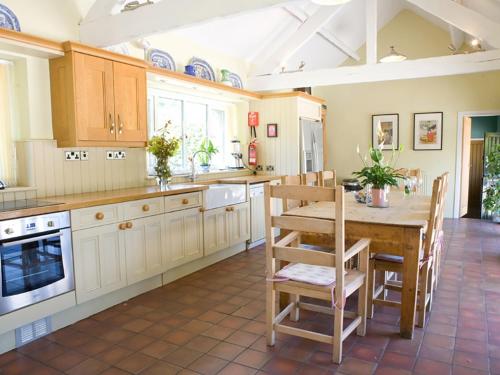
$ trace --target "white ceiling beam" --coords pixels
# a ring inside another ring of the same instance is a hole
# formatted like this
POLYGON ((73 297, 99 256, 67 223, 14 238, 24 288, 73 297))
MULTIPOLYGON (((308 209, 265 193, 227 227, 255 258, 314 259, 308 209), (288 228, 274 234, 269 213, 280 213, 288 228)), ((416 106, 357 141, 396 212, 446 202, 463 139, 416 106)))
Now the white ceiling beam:
POLYGON ((101 17, 109 16, 112 10, 119 2, 124 4, 124 0, 96 0, 91 7, 87 13, 87 14, 81 23, 92 21, 97 19, 101 17))
MULTIPOLYGON (((135 10, 112 15, 106 14, 95 19, 84 20, 80 25, 80 36, 83 43, 103 47, 117 44, 143 37, 210 21, 214 19, 227 17, 274 6, 282 6, 291 0, 219 0, 215 1, 199 0, 165 0, 157 3, 139 8, 135 10)), ((114 0, 98 0, 108 3, 114 0)))
POLYGON ((338 7, 325 6, 318 8, 316 12, 309 17, 282 45, 275 49, 271 56, 258 66, 257 71, 256 69, 257 74, 264 74, 273 73, 279 70, 279 68, 285 65, 288 59, 313 37, 319 29, 327 23, 334 15, 338 11, 338 7))
MULTIPOLYGON (((453 47, 457 50, 459 50, 465 41, 465 33, 461 30, 451 25, 448 25, 450 34, 451 43, 453 47)), ((463 5, 463 0, 453 0, 459 4, 463 5)))
POLYGON ((483 15, 452 0, 406 0, 429 13, 430 13, 457 28, 488 43, 495 48, 500 48, 500 24, 495 22, 483 15))
POLYGON ((378 25, 378 7, 377 0, 366 0, 366 5, 365 9, 366 13, 366 64, 376 64, 378 59, 377 58, 377 47, 378 25))
POLYGON ((301 87, 309 87, 384 81, 455 75, 500 70, 500 49, 469 54, 445 56, 405 61, 394 63, 385 63, 356 66, 350 66, 293 73, 254 77, 249 79, 247 83, 247 89, 254 91, 266 91, 291 89, 301 87))
MULTIPOLYGON (((323 27, 316 32, 327 41, 349 57, 357 61, 361 60, 360 59, 359 54, 349 46, 327 29, 323 27)), ((310 17, 309 13, 301 9, 296 7, 286 6, 285 9, 287 12, 298 20, 303 23, 310 17)))

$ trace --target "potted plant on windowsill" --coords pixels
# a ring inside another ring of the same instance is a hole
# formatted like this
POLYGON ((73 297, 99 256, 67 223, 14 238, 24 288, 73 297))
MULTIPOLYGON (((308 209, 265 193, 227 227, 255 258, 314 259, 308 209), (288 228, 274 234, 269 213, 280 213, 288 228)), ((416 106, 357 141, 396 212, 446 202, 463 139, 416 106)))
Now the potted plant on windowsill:
POLYGON ((484 209, 491 215, 493 222, 500 223, 500 145, 498 145, 486 156, 485 167, 486 175, 485 173, 486 185, 485 195, 483 202, 484 209))
POLYGON ((405 177, 397 172, 394 168, 400 153, 403 149, 397 151, 393 149, 390 162, 386 163, 382 152, 381 147, 369 149, 369 155, 372 163, 369 163, 366 156, 362 157, 358 145, 357 152, 363 163, 364 167, 358 171, 352 173, 360 179, 361 185, 367 189, 367 205, 373 207, 389 207, 389 202, 388 195, 390 190, 390 186, 398 186, 397 180, 405 177))
POLYGON ((212 156, 219 152, 217 148, 216 148, 211 140, 207 138, 204 138, 201 143, 197 151, 199 151, 198 156, 200 163, 200 165, 204 172, 208 172, 210 168, 210 163, 212 156))
POLYGON ((165 187, 170 181, 172 174, 169 164, 169 159, 174 156, 175 156, 179 149, 180 145, 180 139, 175 137, 169 137, 170 134, 167 128, 171 125, 171 121, 169 120, 162 129, 159 130, 148 142, 147 151, 151 153, 155 157, 156 161, 154 168, 160 187, 165 187))

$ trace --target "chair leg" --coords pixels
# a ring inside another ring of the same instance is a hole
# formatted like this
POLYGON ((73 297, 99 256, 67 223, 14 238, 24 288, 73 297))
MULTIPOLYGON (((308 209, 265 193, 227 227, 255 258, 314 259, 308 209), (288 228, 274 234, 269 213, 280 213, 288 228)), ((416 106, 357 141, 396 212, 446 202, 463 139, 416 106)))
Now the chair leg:
POLYGON ((368 287, 369 271, 369 255, 367 249, 359 254, 358 261, 358 269, 366 275, 363 283, 359 289, 358 296, 358 314, 361 318, 361 322, 357 329, 357 336, 365 336, 366 334, 367 305, 368 295, 371 293, 368 287))
MULTIPOLYGON (((335 307, 334 322, 333 348, 332 361, 337 364, 340 364, 342 359, 342 346, 343 342, 342 341, 343 327, 344 309, 341 310, 335 307)), ((336 300, 339 300, 338 295, 336 300)))
POLYGON ((427 287, 429 295, 429 301, 427 302, 426 311, 431 311, 433 299, 434 290, 434 286, 436 282, 436 269, 434 265, 433 266, 432 264, 431 269, 428 273, 429 273, 428 278, 427 287))
POLYGON ((375 268, 375 260, 371 259, 369 261, 369 269, 367 275, 368 284, 367 287, 367 318, 372 319, 374 314, 374 306, 373 302, 375 290, 375 282, 376 272, 374 266, 375 268))
POLYGON ((295 322, 299 320, 300 316, 300 310, 298 306, 298 305, 300 301, 300 296, 298 295, 294 295, 290 294, 289 297, 289 303, 293 303, 294 305, 290 312, 290 320, 295 322))
POLYGON ((418 320, 417 327, 423 328, 425 324, 426 310, 426 299, 428 287, 429 273, 428 263, 425 263, 420 271, 419 280, 419 284, 418 289, 420 293, 418 296, 418 320))
POLYGON ((274 321, 276 314, 276 292, 273 286, 273 282, 269 281, 266 284, 266 329, 267 345, 271 346, 275 346, 275 340, 274 321))

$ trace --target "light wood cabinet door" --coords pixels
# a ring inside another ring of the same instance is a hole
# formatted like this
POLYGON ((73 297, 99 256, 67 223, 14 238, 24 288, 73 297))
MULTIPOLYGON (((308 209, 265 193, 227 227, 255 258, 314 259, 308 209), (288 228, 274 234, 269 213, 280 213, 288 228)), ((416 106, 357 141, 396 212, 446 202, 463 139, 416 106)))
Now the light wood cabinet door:
POLYGON ((159 274, 163 272, 163 267, 162 252, 164 220, 163 215, 158 215, 126 222, 127 228, 123 231, 125 239, 124 243, 127 275, 127 281, 129 285, 141 281, 159 274))
POLYGON ((77 135, 78 141, 114 141, 116 133, 115 124, 115 111, 113 62, 108 60, 79 53, 74 53, 75 98, 77 135))
POLYGON ((81 303, 98 297, 124 287, 127 286, 124 249, 122 243, 121 232, 116 224, 102 226, 73 232, 73 247, 75 271, 75 285, 77 302, 81 303))
POLYGON ((147 104, 146 85, 146 72, 144 68, 132 66, 128 64, 113 62, 114 80, 114 103, 116 127, 117 127, 116 136, 117 141, 129 142, 146 141, 147 139, 146 108, 147 104))
POLYGON ((229 246, 244 242, 250 239, 250 210, 249 203, 244 203, 233 206, 229 214, 229 246))
POLYGON ((229 247, 229 226, 228 222, 230 213, 226 211, 226 207, 209 210, 204 212, 203 222, 204 248, 204 254, 209 255, 223 249, 229 247))
POLYGON ((166 235, 164 259, 167 259, 167 269, 173 268, 200 258, 203 256, 203 228, 202 215, 197 208, 169 213, 165 215, 165 231, 166 235))

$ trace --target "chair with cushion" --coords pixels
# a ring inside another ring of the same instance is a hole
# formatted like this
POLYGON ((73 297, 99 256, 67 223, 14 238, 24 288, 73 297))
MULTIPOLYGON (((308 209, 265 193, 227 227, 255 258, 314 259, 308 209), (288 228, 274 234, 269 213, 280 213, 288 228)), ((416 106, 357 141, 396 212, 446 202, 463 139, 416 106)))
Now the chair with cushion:
MULTIPOLYGON (((302 177, 299 175, 290 175, 288 176, 282 176, 281 179, 281 184, 284 185, 301 185, 302 181, 302 177)), ((283 213, 289 210, 294 208, 299 207, 302 205, 302 201, 283 199, 282 200, 283 213)))
MULTIPOLYGON (((434 281, 434 269, 436 248, 439 242, 438 234, 440 211, 443 205, 442 182, 442 178, 437 178, 433 183, 433 189, 431 201, 430 216, 421 251, 419 266, 419 279, 417 311, 418 311, 418 326, 423 328, 425 321, 426 310, 430 310, 432 302, 434 281)), ((384 277, 381 287, 375 288, 375 280, 377 272, 383 272, 384 276, 388 272, 403 273, 403 257, 384 254, 376 254, 370 261, 368 303, 368 317, 373 317, 374 305, 376 304, 401 308, 401 302, 386 299, 386 291, 390 290, 400 292, 402 288, 401 281, 388 280, 384 277)))
POLYGON ((288 334, 333 345, 333 362, 340 363, 342 358, 342 342, 356 329, 358 335, 364 336, 366 332, 366 308, 369 247, 370 240, 363 238, 345 252, 344 192, 343 187, 331 188, 304 186, 273 186, 265 184, 266 234, 266 313, 267 345, 274 346, 276 333, 288 334), (272 198, 277 199, 323 201, 335 202, 335 221, 282 215, 274 216, 272 198), (283 320, 289 315, 292 321, 299 321, 301 309, 333 315, 334 336, 300 328, 300 322, 294 326, 283 324, 283 320), (326 236, 332 240, 330 246, 336 250, 333 254, 301 247, 302 236, 306 234, 326 236), (351 312, 345 310, 345 301, 354 291, 358 291, 357 311, 351 312), (293 296, 288 305, 277 311, 277 297, 281 292, 293 296), (358 269, 346 270, 345 263, 354 256, 359 256, 358 269), (303 302, 300 297, 307 297, 328 301, 329 306, 303 302), (273 234, 274 227, 284 230, 287 234, 276 243, 273 234), (344 316, 353 320, 344 329, 344 316), (280 269, 281 262, 286 262, 287 266, 280 269))
POLYGON ((402 168, 397 170, 397 172, 404 176, 409 177, 415 177, 417 183, 414 187, 412 192, 415 193, 422 193, 423 177, 422 170, 418 168, 414 169, 402 168))

